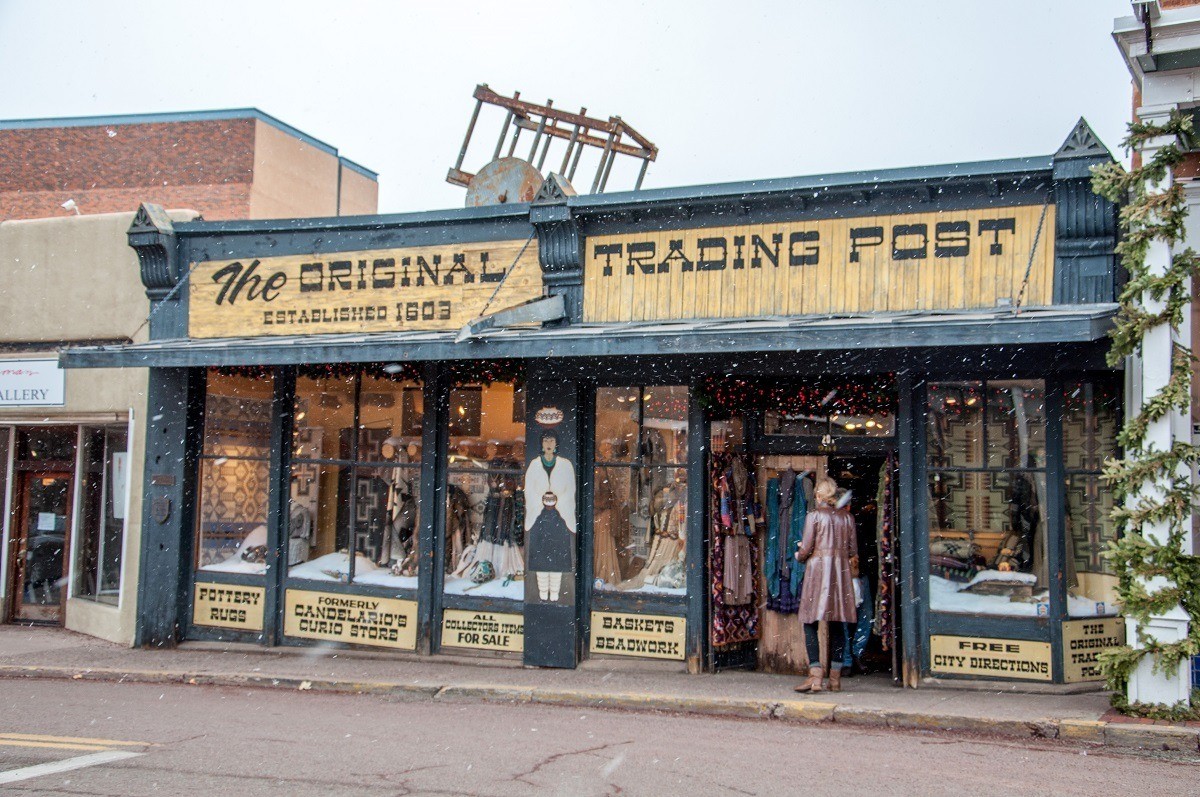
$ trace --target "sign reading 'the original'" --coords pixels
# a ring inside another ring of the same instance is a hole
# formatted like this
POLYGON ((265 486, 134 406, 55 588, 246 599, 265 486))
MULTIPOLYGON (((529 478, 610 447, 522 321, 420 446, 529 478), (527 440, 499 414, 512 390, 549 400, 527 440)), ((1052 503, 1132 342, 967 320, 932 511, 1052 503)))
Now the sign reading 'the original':
POLYGON ((193 624, 197 625, 249 631, 262 631, 264 626, 264 604, 265 588, 259 587, 214 583, 198 582, 194 585, 193 606, 193 624))
POLYGON ((1046 681, 1052 681, 1051 660, 1051 648, 1050 643, 1026 640, 930 635, 931 671, 936 674, 966 675, 1046 681))
POLYGON ((681 617, 603 612, 591 612, 591 628, 590 651, 594 653, 680 660, 685 659, 685 619, 681 617))
POLYGON ((1063 672, 1065 682, 1070 683, 1105 679, 1099 665, 1099 653, 1125 644, 1125 622, 1123 616, 1067 621, 1062 623, 1063 649, 1063 672))
POLYGON ((542 296, 542 281, 535 242, 504 241, 304 255, 200 262, 194 266, 189 289, 189 335, 194 338, 456 329, 477 317, 485 308, 500 309, 542 296))
POLYGON ((1052 205, 989 208, 643 232, 589 237, 587 241, 584 272, 584 321, 615 322, 802 315, 831 313, 988 308, 1020 298, 1025 306, 1047 305, 1052 300, 1055 220, 1052 205))
POLYGON ((65 402, 65 373, 55 359, 44 360, 0 360, 0 407, 45 406, 63 406, 65 402))
POLYGON ((288 589, 285 598, 284 632, 287 636, 409 650, 416 650, 417 605, 416 601, 288 589))
POLYGON ((524 620, 523 615, 446 609, 443 613, 441 643, 443 647, 452 647, 515 652, 522 652, 524 648, 524 620))

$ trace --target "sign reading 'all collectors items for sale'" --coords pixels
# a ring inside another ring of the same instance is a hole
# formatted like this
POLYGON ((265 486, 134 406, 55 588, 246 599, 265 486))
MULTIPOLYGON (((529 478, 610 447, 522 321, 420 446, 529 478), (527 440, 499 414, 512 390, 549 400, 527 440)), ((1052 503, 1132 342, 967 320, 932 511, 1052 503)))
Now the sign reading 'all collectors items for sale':
POLYGON ((514 652, 522 652, 524 648, 524 620, 523 615, 446 609, 443 613, 442 633, 441 638, 442 646, 514 652))
POLYGON ((991 308, 1020 299, 1026 308, 1052 303, 1055 216, 1053 207, 1036 205, 824 219, 675 230, 659 230, 588 237, 584 273, 584 321, 617 322, 921 310, 991 308))
POLYGON ((264 626, 264 603, 265 591, 263 587, 198 582, 194 585, 193 608, 193 624, 197 625, 249 631, 261 631, 264 626))
POLYGON ((542 296, 542 283, 536 243, 518 240, 333 253, 199 262, 194 267, 189 286, 189 336, 198 338, 456 329, 478 316, 485 308, 500 309, 542 296))
POLYGON ((286 590, 284 632, 287 636, 409 650, 416 650, 417 605, 416 601, 289 589, 286 590))
POLYGON ((931 671, 935 674, 970 675, 997 678, 1011 678, 1044 681, 1052 681, 1051 660, 1051 648, 1050 643, 1026 640, 932 635, 930 639, 931 671))
POLYGON ((680 660, 685 659, 685 619, 681 617, 603 612, 591 612, 591 629, 590 652, 594 653, 680 660))

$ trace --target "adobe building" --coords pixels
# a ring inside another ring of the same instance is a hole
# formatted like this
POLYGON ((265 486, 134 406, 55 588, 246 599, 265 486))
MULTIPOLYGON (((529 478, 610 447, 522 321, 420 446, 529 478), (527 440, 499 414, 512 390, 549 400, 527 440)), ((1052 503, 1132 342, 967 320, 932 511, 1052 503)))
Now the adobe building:
POLYGON ((1103 549, 1115 534, 1100 465, 1116 449, 1125 375, 1104 362, 1120 276, 1115 260, 1117 208, 1090 192, 1089 168, 1112 157, 1083 120, 1053 154, 1005 160, 583 196, 552 174, 532 201, 391 216, 239 222, 173 220, 145 205, 129 235, 154 312, 148 341, 73 347, 60 355, 67 369, 146 367, 150 373, 148 416, 158 419, 146 447, 137 644, 166 646, 188 639, 499 657, 535 666, 574 667, 585 658, 636 657, 677 663, 679 670, 798 670, 797 594, 804 572, 792 556, 816 476, 834 476, 857 523, 869 657, 897 683, 914 686, 927 677, 1067 684, 1099 680, 1094 653, 1125 638, 1103 549))
POLYGON ((126 238, 140 197, 154 195, 176 208, 159 219, 180 222, 206 217, 225 220, 308 214, 364 213, 376 211, 375 174, 339 156, 335 149, 254 109, 186 114, 0 122, 0 396, 0 596, 0 621, 53 623, 118 642, 132 643, 136 620, 145 438, 155 421, 145 414, 148 372, 138 367, 66 374, 57 364, 59 351, 74 346, 147 341, 150 304, 137 277, 137 259, 126 238))

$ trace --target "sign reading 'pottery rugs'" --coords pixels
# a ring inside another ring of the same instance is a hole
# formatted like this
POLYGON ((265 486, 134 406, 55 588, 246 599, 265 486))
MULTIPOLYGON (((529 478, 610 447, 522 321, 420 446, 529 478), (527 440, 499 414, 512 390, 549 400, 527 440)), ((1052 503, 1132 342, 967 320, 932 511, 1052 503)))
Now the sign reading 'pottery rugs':
POLYGON ((1046 642, 1023 640, 932 635, 930 639, 931 671, 936 674, 970 675, 997 678, 1011 678, 1044 681, 1051 681, 1051 645, 1046 642))
POLYGON ((1055 217, 1053 206, 1036 205, 797 221, 593 236, 587 239, 584 272, 584 321, 617 322, 802 315, 827 313, 989 308, 1021 298, 1025 307, 1045 305, 1052 301, 1055 217))
POLYGON ((595 653, 679 660, 685 659, 685 619, 681 617, 603 612, 592 612, 590 652, 595 653))
POLYGON ((189 280, 189 334, 192 338, 457 329, 487 309, 500 309, 542 296, 542 283, 535 242, 507 241, 379 250, 199 262, 189 280))
POLYGON ((194 585, 193 606, 193 625, 226 628, 249 631, 262 631, 264 624, 264 601, 265 591, 263 587, 198 582, 194 585))
POLYGON ((284 633, 288 636, 409 650, 416 650, 416 601, 287 589, 285 603, 284 633))

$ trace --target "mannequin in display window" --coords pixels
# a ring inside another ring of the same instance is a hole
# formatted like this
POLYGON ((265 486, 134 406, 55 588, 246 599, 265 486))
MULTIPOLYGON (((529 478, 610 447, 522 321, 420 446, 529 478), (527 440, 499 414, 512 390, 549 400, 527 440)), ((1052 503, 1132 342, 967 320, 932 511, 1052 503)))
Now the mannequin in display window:
POLYGON ((402 440, 392 437, 384 441, 381 448, 382 457, 398 466, 390 469, 387 478, 388 485, 387 514, 384 539, 378 564, 385 567, 390 567, 395 575, 415 575, 416 558, 414 545, 417 523, 417 508, 415 490, 415 481, 418 471, 401 466, 420 461, 420 449, 413 441, 405 445, 402 440))
POLYGON ((527 569, 536 574, 538 595, 542 601, 558 602, 560 596, 563 574, 575 571, 576 502, 576 477, 573 463, 557 454, 558 438, 552 431, 541 436, 541 454, 530 462, 526 472, 524 488, 526 505, 525 522, 527 549, 527 569))

